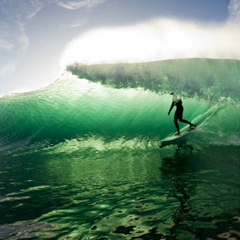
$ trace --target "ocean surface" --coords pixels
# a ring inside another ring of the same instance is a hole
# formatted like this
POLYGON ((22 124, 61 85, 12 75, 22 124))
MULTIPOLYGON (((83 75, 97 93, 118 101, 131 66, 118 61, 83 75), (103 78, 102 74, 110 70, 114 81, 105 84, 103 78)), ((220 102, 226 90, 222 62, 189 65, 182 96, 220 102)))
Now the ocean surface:
POLYGON ((49 86, 32 92, 13 94, 0 98, 0 239, 71 239, 118 240, 133 239, 137 240, 174 239, 188 240, 195 239, 240 239, 240 61, 235 60, 191 59, 181 59, 147 63, 96 65, 88 66, 77 64, 69 66, 61 77, 49 86), (176 131, 173 121, 174 112, 167 114, 172 100, 170 91, 180 95, 184 105, 184 118, 198 124, 197 129, 176 144, 159 148, 160 141, 176 131))

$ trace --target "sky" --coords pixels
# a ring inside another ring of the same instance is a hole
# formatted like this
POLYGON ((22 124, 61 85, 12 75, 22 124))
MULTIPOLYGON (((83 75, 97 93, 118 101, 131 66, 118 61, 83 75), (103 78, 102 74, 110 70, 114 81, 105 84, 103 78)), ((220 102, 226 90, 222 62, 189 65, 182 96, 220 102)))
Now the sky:
POLYGON ((48 85, 61 76, 67 65, 77 62, 83 64, 113 63, 124 62, 143 62, 179 58, 189 58, 194 57, 209 58, 240 59, 240 0, 0 0, 0 96, 16 92, 22 92, 37 89, 48 85))

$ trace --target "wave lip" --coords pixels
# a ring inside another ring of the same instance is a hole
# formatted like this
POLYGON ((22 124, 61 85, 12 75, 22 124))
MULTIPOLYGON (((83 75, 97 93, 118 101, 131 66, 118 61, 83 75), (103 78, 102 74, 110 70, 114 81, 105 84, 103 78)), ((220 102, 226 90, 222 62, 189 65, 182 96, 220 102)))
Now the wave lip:
POLYGON ((238 101, 239 99, 239 94, 238 90, 240 86, 239 76, 240 74, 240 60, 227 60, 205 59, 181 59, 179 60, 169 60, 146 63, 116 64, 83 65, 77 63, 67 67, 67 70, 81 78, 85 78, 93 82, 99 82, 104 85, 110 86, 116 88, 141 88, 155 92, 166 93, 171 91, 181 93, 189 97, 199 96, 200 98, 217 100, 220 98, 227 98, 229 97, 238 101))

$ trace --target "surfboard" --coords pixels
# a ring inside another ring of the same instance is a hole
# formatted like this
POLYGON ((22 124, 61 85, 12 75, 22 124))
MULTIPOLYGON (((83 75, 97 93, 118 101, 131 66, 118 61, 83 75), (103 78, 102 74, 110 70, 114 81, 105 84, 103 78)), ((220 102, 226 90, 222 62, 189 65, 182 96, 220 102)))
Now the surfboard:
POLYGON ((175 133, 167 137, 162 140, 160 145, 159 147, 161 148, 168 145, 177 144, 179 143, 179 141, 186 137, 188 135, 192 133, 196 130, 196 126, 195 128, 188 128, 182 129, 180 130, 181 134, 179 135, 176 134, 178 133, 175 133))

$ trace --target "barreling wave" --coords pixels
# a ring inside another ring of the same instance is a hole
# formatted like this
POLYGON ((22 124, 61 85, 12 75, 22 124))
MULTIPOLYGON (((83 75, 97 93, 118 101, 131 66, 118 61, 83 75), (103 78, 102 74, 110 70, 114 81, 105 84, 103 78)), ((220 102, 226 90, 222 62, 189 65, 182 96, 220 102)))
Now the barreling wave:
POLYGON ((0 119, 0 148, 5 149, 36 144, 50 145, 78 139, 88 139, 89 144, 95 138, 116 143, 118 138, 127 141, 131 139, 143 139, 146 143, 154 139, 158 141, 175 131, 173 120, 167 114, 171 101, 170 92, 176 92, 182 95, 185 107, 184 118, 196 122, 204 118, 204 123, 199 129, 197 139, 203 143, 210 139, 212 143, 221 144, 225 143, 232 144, 240 143, 240 128, 239 124, 240 114, 239 108, 240 68, 240 61, 230 60, 190 59, 186 60, 175 60, 136 64, 123 64, 84 66, 76 64, 68 67, 66 73, 57 81, 45 88, 32 92, 7 96, 0 99, 1 114, 0 119))

